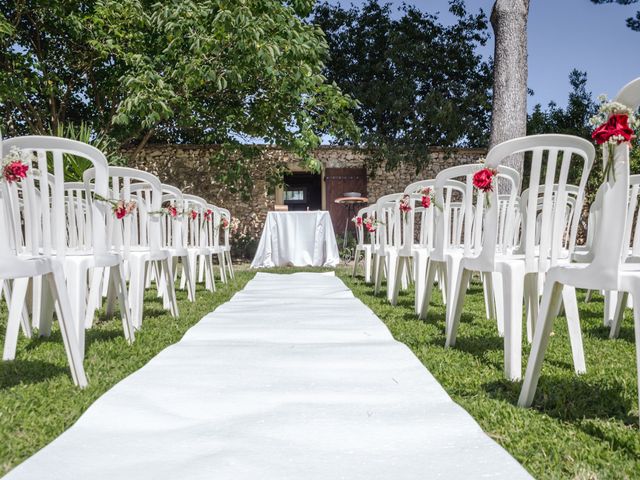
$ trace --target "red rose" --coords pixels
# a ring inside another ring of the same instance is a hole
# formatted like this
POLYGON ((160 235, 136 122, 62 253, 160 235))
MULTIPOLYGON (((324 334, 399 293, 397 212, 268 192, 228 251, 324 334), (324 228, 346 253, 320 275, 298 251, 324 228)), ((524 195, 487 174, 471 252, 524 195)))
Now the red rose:
POLYGON ((196 219, 198 215, 197 211, 193 210, 190 213, 191 218, 195 220, 196 219))
POLYGON ((488 168, 484 168, 475 173, 473 177, 473 185, 480 190, 484 192, 489 192, 493 191, 493 185, 492 183, 494 175, 497 173, 495 170, 488 168))
POLYGON ((422 196, 421 203, 422 201, 422 206, 425 208, 429 208, 431 203, 431 198, 428 196, 422 196))
POLYGON ((375 232, 376 228, 375 227, 372 223, 366 223, 365 226, 368 232, 372 233, 375 232))
POLYGON ((114 213, 117 219, 121 219, 125 217, 127 214, 127 210, 125 205, 123 201, 118 201, 116 205, 114 207, 114 213))
POLYGON ((5 166, 3 170, 3 175, 7 182, 10 183, 14 182, 26 177, 29 166, 25 164, 20 161, 13 161, 5 166))
POLYGON ((628 124, 628 116, 625 114, 612 114, 606 123, 598 127, 592 134, 592 139, 599 145, 607 142, 612 136, 619 136, 623 137, 623 141, 631 141, 634 137, 634 133, 628 124))
POLYGON ((170 216, 172 217, 176 217, 178 212, 177 211, 176 207, 172 205, 167 206, 167 210, 170 216))

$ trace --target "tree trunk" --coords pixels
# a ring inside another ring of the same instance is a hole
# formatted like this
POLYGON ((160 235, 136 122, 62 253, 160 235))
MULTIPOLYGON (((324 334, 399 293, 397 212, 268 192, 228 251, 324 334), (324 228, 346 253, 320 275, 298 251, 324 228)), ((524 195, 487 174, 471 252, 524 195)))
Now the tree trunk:
MULTIPOLYGON (((495 37, 494 68, 493 99, 490 148, 506 140, 526 135, 527 109, 527 96, 528 92, 527 81, 528 74, 527 57, 527 22, 529 7, 529 0, 496 0, 490 18, 495 37)), ((515 168, 522 173, 523 163, 523 155, 516 155, 506 160, 504 164, 515 168)))

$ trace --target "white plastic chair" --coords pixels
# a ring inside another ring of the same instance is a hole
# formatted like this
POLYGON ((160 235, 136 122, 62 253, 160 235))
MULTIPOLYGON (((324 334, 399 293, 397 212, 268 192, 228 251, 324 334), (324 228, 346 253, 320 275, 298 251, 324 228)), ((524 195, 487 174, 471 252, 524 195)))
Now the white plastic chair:
MULTIPOLYGON (((132 213, 119 220, 110 214, 108 228, 108 238, 112 239, 112 249, 125 258, 129 274, 129 304, 131 308, 131 317, 134 328, 140 329, 142 324, 145 283, 145 276, 149 265, 153 263, 158 276, 163 276, 167 286, 168 306, 172 316, 177 317, 179 313, 176 299, 169 251, 162 248, 161 214, 162 210, 162 185, 156 176, 147 172, 125 167, 108 167, 109 194, 102 195, 106 198, 120 199, 126 202, 135 201, 138 207, 132 213)), ((90 190, 97 177, 94 168, 84 172, 84 183, 90 190)), ((105 203, 99 201, 93 203, 105 203)))
MULTIPOLYGON (((560 306, 562 292, 566 287, 626 292, 633 296, 636 354, 637 366, 640 366, 640 265, 632 263, 623 263, 628 249, 627 224, 625 220, 630 208, 629 195, 629 145, 621 144, 614 148, 614 164, 615 178, 606 179, 601 191, 602 199, 601 214, 595 227, 592 249, 592 261, 587 263, 560 265, 550 269, 547 274, 545 287, 541 302, 539 323, 536 328, 522 388, 518 402, 519 406, 527 407, 531 405, 536 391, 544 357, 548 344, 554 320, 560 306)), ((617 101, 637 110, 640 105, 640 77, 624 87, 618 95, 617 101)), ((608 160, 608 146, 603 147, 603 162, 608 160)), ((640 373, 637 381, 640 388, 640 373)), ((581 335, 579 323, 577 332, 581 335)))
POLYGON ((376 219, 378 223, 375 234, 374 262, 375 276, 375 284, 374 291, 377 296, 381 287, 383 277, 386 273, 387 289, 387 299, 391 301, 393 293, 395 279, 396 263, 398 261, 399 231, 397 224, 400 220, 400 213, 398 210, 396 202, 403 197, 404 193, 395 193, 380 197, 375 205, 376 219))
MULTIPOLYGON (((191 273, 185 239, 186 241, 187 218, 183 215, 173 216, 165 214, 161 218, 163 237, 163 249, 169 251, 172 263, 172 269, 175 277, 177 273, 177 269, 179 264, 183 270, 186 280, 184 288, 186 287, 189 301, 195 301, 195 278, 191 273)), ((184 208, 183 193, 176 187, 162 183, 163 197, 163 204, 167 203, 175 206, 181 212, 184 208)))
MULTIPOLYGON (((213 269, 212 250, 210 246, 213 241, 212 235, 213 229, 211 224, 215 222, 215 217, 209 222, 204 222, 200 221, 210 209, 207 202, 200 197, 184 193, 183 198, 185 211, 189 211, 193 210, 197 212, 197 218, 193 219, 187 214, 186 244, 190 266, 190 272, 195 283, 196 275, 200 276, 199 282, 204 281, 206 288, 210 291, 216 291, 213 269), (203 274, 198 273, 198 267, 203 274)), ((186 281, 185 275, 182 275, 180 284, 182 289, 186 281)))
POLYGON ((357 268, 362 256, 364 272, 364 279, 365 283, 372 283, 372 261, 374 244, 373 244, 375 233, 371 233, 365 230, 364 221, 370 219, 373 221, 375 220, 375 206, 369 206, 359 210, 356 217, 362 219, 363 223, 355 225, 357 243, 355 249, 354 253, 352 278, 354 278, 357 272, 357 268))
MULTIPOLYGON (((97 202, 86 205, 80 197, 76 203, 71 202, 65 188, 64 173, 64 164, 68 156, 80 157, 90 161, 97 176, 93 187, 98 195, 107 196, 107 162, 102 152, 92 146, 72 140, 56 137, 28 136, 9 139, 3 142, 3 148, 8 149, 15 147, 24 150, 34 152, 36 174, 28 176, 21 183, 23 188, 21 202, 17 198, 12 201, 14 213, 22 208, 24 224, 24 245, 21 251, 33 255, 41 253, 46 256, 54 256, 63 264, 73 319, 77 324, 76 331, 80 353, 84 352, 84 329, 85 317, 89 313, 93 319, 93 312, 86 309, 89 297, 88 280, 93 271, 111 270, 114 291, 120 303, 124 335, 128 342, 135 340, 126 299, 127 292, 123 274, 121 257, 108 251, 106 241, 106 220, 108 206, 97 202), (77 243, 81 240, 70 226, 82 218, 85 224, 83 243, 77 243)), ((49 297, 44 297, 43 317, 40 321, 41 335, 46 335, 50 329, 51 309, 47 304, 49 297)))
MULTIPOLYGON (((579 216, 574 216, 567 249, 565 246, 565 221, 567 198, 567 181, 570 166, 577 161, 582 163, 581 176, 575 210, 581 211, 585 185, 595 156, 595 150, 590 142, 581 138, 565 135, 536 135, 506 141, 491 149, 486 160, 486 167, 497 169, 505 158, 518 153, 531 152, 532 156, 528 187, 529 195, 523 220, 522 254, 511 253, 498 244, 498 224, 497 191, 489 193, 492 206, 487 209, 483 219, 482 246, 480 252, 475 256, 466 255, 461 264, 448 320, 447 347, 454 346, 468 282, 472 272, 499 273, 502 280, 502 304, 504 332, 505 377, 510 380, 521 379, 522 311, 525 290, 528 297, 537 299, 538 287, 537 275, 544 275, 549 268, 563 261, 568 262, 574 248, 579 216), (552 188, 545 188, 542 212, 538 215, 538 193, 541 186, 552 186, 557 183, 558 187, 556 191, 552 188)), ((564 303, 571 336, 576 371, 584 370, 581 339, 575 333, 577 322, 577 303, 574 290, 567 288, 564 292, 564 303)), ((537 301, 531 301, 530 306, 537 306, 537 301)), ((534 328, 536 312, 532 313, 534 328)))

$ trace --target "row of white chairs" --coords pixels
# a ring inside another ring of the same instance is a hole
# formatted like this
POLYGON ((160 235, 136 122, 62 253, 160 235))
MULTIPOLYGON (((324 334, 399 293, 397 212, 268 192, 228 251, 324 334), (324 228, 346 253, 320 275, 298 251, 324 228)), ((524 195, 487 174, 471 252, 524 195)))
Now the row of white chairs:
POLYGON ((124 335, 129 344, 134 341, 136 331, 142 327, 145 290, 155 282, 164 307, 176 318, 179 314, 175 290, 176 281, 180 275, 180 287, 187 290, 189 301, 195 301, 197 281, 204 281, 207 289, 215 292, 214 257, 218 261, 221 281, 225 282, 234 276, 230 250, 229 226, 232 220, 229 210, 215 206, 198 196, 185 194, 174 186, 163 184, 154 174, 131 168, 109 166, 105 154, 92 146, 74 140, 43 136, 28 136, 0 140, 0 159, 14 151, 28 167, 27 176, 17 181, 0 180, 0 280, 8 309, 8 322, 3 353, 3 360, 14 360, 20 329, 29 338, 36 327, 40 336, 50 335, 54 309, 56 311, 74 382, 81 387, 88 385, 83 363, 86 329, 91 328, 98 309, 105 303, 108 318, 112 317, 116 299, 119 303, 124 335), (65 182, 65 171, 78 157, 92 166, 83 172, 83 182, 65 182), (117 206, 130 206, 122 218, 114 211, 117 206))
MULTIPOLYGON (((421 318, 429 318, 431 293, 436 283, 442 291, 446 309, 446 347, 454 347, 472 274, 478 273, 482 281, 487 317, 496 319, 498 333, 504 337, 504 372, 507 379, 514 381, 522 379, 522 340, 524 323, 528 341, 533 343, 519 404, 530 405, 533 399, 544 354, 555 318, 563 308, 567 322, 575 370, 578 374, 586 371, 576 288, 605 292, 607 300, 605 320, 611 327, 611 337, 617 336, 625 307, 631 295, 636 325, 636 347, 640 366, 640 236, 638 208, 640 191, 640 177, 629 173, 629 144, 620 144, 615 149, 615 177, 606 178, 590 208, 586 243, 577 246, 587 181, 597 153, 593 144, 585 139, 567 135, 546 134, 523 137, 507 141, 492 148, 483 163, 457 166, 441 171, 436 178, 413 183, 402 192, 382 196, 375 204, 358 211, 356 259, 353 274, 363 260, 365 281, 375 283, 375 293, 380 292, 382 281, 386 278, 388 301, 396 305, 399 289, 413 287, 415 291, 415 312, 421 318), (486 193, 473 186, 473 175, 485 167, 495 171, 494 190, 486 193), (524 176, 502 163, 515 156, 524 160, 524 176), (369 234, 367 224, 376 226, 369 234), (570 184, 570 173, 577 182, 570 184)), ((635 110, 640 106, 640 78, 625 86, 617 96, 617 101, 635 110)), ((609 149, 603 148, 604 163, 608 160, 609 149)))

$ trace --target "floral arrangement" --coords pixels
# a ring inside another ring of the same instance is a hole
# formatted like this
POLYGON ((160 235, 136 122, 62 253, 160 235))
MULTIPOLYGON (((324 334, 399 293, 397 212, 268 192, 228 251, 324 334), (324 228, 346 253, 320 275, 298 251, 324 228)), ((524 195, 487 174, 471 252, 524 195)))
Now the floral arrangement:
POLYGON ((367 217, 366 220, 359 216, 354 216, 351 221, 354 222, 357 227, 362 227, 366 229, 369 233, 373 233, 377 230, 377 226, 382 223, 376 220, 371 217, 367 217))
POLYGON ((618 102, 609 102, 606 96, 602 94, 599 98, 601 104, 597 114, 592 117, 589 122, 594 128, 592 138, 597 145, 602 145, 607 144, 609 149, 608 154, 608 159, 603 172, 608 181, 611 175, 615 182, 615 171, 613 167, 614 155, 614 146, 627 142, 631 143, 634 139, 638 137, 637 133, 640 129, 640 120, 632 109, 618 102))
POLYGON ((197 211, 192 209, 188 214, 191 218, 191 219, 195 220, 198 216, 198 212, 197 211))
POLYGON ((221 225, 222 229, 226 230, 229 228, 230 224, 228 218, 225 216, 227 215, 221 215, 221 225))
POLYGON ((399 208, 403 215, 404 214, 405 214, 412 210, 411 203, 411 199, 410 195, 406 194, 404 194, 399 203, 399 208))
POLYGON ((108 203, 111 207, 113 213, 117 219, 122 219, 135 211, 137 207, 137 203, 134 201, 125 202, 124 200, 120 200, 105 198, 98 194, 94 193, 93 195, 94 199, 103 202, 108 203))
POLYGON ((178 211, 174 204, 170 204, 166 206, 163 213, 165 213, 170 216, 173 217, 177 217, 178 215, 178 211))
POLYGON ((356 216, 351 219, 351 221, 357 226, 355 227, 360 227, 363 225, 363 221, 362 217, 358 216, 356 216))
POLYGON ((433 190, 429 187, 424 187, 416 191, 416 195, 417 194, 421 195, 421 204, 423 208, 428 209, 433 205, 440 210, 443 208, 436 202, 435 197, 433 190))
POLYGON ((208 209, 204 212, 203 216, 205 221, 211 221, 213 213, 214 212, 210 209, 208 209))
POLYGON ((12 183, 20 180, 26 178, 29 167, 28 162, 31 154, 16 147, 12 147, 8 155, 3 158, 1 162, 2 176, 7 183, 12 183))
MULTIPOLYGON (((494 178, 498 173, 496 169, 485 167, 474 174, 472 179, 474 187, 486 194, 492 192, 494 188, 494 178)), ((485 205, 487 208, 490 207, 490 196, 485 194, 485 205)))

